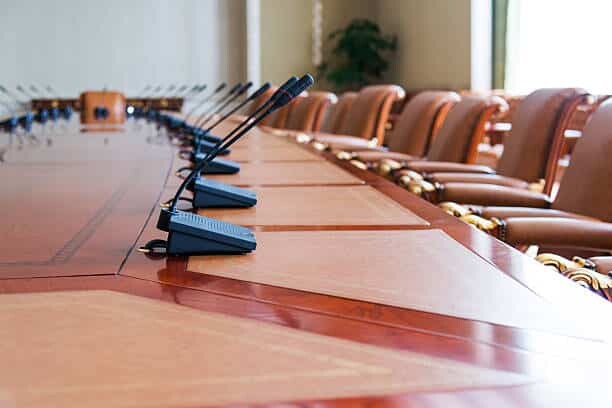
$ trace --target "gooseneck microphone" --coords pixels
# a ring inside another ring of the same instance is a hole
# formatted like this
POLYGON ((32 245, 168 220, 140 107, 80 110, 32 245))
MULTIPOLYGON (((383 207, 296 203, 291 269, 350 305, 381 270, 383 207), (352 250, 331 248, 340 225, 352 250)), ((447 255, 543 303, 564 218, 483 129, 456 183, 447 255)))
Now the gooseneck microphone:
MULTIPOLYGON (((208 152, 222 139, 219 137, 209 133, 217 126, 239 110, 266 92, 271 86, 269 82, 267 82, 241 102, 234 106, 232 109, 225 113, 206 129, 192 127, 188 129, 193 138, 188 142, 194 149, 192 157, 197 161, 197 156, 201 151, 208 152)), ((168 121, 172 124, 172 118, 168 121)))
MULTIPOLYGON (((194 107, 186 114, 185 121, 188 125, 189 120, 194 113, 202 106, 207 103, 216 95, 224 89, 227 85, 225 82, 223 82, 210 94, 199 102, 200 103, 196 103, 194 107)), ((206 85, 203 86, 206 87, 206 85)))
MULTIPOLYGON (((298 81, 298 77, 291 77, 274 93, 272 97, 254 112, 249 117, 222 139, 205 133, 200 133, 200 140, 196 142, 200 145, 207 145, 205 148, 209 153, 216 148, 216 145, 209 146, 212 143, 221 144, 223 141, 228 139, 238 132, 251 120, 271 106, 281 93, 294 86, 298 81)), ((206 172, 210 174, 233 174, 240 171, 240 164, 229 160, 218 159, 212 162, 206 168, 206 172)), ((189 156, 189 160, 196 163, 203 159, 202 154, 198 150, 202 149, 201 147, 189 156)), ((186 167, 178 169, 177 174, 189 168, 186 167)), ((219 153, 222 154, 227 152, 227 146, 219 153)), ((181 151, 178 157, 185 158, 182 154, 185 153, 181 151)))
POLYGON ((141 97, 144 97, 148 91, 152 88, 152 85, 148 84, 143 88, 143 89, 136 94, 137 95, 141 97))
MULTIPOLYGON (((232 131, 233 136, 228 136, 196 166, 179 187, 169 207, 161 210, 157 225, 159 229, 168 232, 168 239, 165 246, 166 253, 172 255, 213 254, 241 254, 250 252, 256 248, 256 241, 253 233, 250 229, 225 222, 177 210, 177 204, 182 194, 187 187, 216 156, 222 150, 229 147, 245 135, 255 126, 269 114, 286 105, 294 98, 313 84, 313 77, 307 74, 288 88, 279 88, 266 104, 267 108, 255 117, 250 117, 238 126, 239 131, 232 131)), ((155 240, 144 246, 145 251, 154 251, 155 240)))
POLYGON ((234 95, 228 99, 223 103, 208 116, 203 122, 198 124, 197 127, 202 127, 208 123, 213 118, 220 113, 231 104, 238 98, 247 92, 252 85, 250 81, 244 85, 236 91, 234 95))
POLYGON ((202 92, 206 89, 206 85, 204 84, 201 85, 197 84, 187 90, 182 96, 183 99, 187 100, 193 98, 197 95, 202 92))
MULTIPOLYGON (((252 82, 249 82, 244 85, 231 97, 224 102, 201 123, 193 127, 199 130, 214 117, 219 114, 228 106, 247 91, 252 86, 252 82)), ((218 140, 206 140, 206 138, 199 138, 198 141, 193 143, 194 150, 193 152, 187 151, 178 152, 180 157, 184 152, 190 154, 193 160, 198 153, 210 151, 218 140)), ((224 150, 221 154, 229 154, 230 150, 224 150)))
POLYGON ((216 121, 203 131, 206 133, 212 131, 215 127, 224 121, 239 110, 256 99, 267 91, 272 85, 268 82, 267 82, 258 89, 254 92, 247 98, 243 101, 235 106, 229 111, 224 114, 216 121))
POLYGON ((158 86, 154 88, 150 94, 145 97, 150 98, 151 98, 155 96, 162 88, 161 84, 160 86, 159 84, 158 86))
POLYGON ((185 84, 177 88, 176 92, 171 96, 173 97, 180 97, 185 91, 189 89, 189 86, 185 84))
POLYGON ((34 99, 34 96, 28 92, 27 91, 25 88, 20 85, 17 85, 16 88, 19 91, 30 99, 34 99))
POLYGON ((199 127, 200 122, 204 120, 209 115, 220 105, 230 98, 239 91, 242 86, 242 83, 238 83, 233 87, 223 96, 217 100, 212 103, 195 121, 194 126, 199 127))
POLYGON ((0 92, 4 93, 6 95, 10 98, 14 100, 18 105, 22 106, 27 105, 27 102, 24 102, 19 99, 14 93, 10 91, 6 88, 4 86, 0 85, 0 92))
POLYGON ((46 85, 45 89, 46 89, 48 93, 54 97, 59 98, 60 98, 60 95, 56 92, 54 88, 53 89, 50 85, 46 85))
MULTIPOLYGON (((257 197, 255 192, 253 191, 229 185, 201 177, 198 173, 193 182, 187 188, 192 191, 193 195, 191 202, 194 208, 203 208, 218 207, 225 208, 229 207, 234 208, 245 208, 254 206, 257 202, 257 197)), ((266 83, 244 101, 235 107, 222 118, 208 128, 207 131, 212 129, 235 111, 258 97, 270 88, 270 84, 266 83)), ((195 153, 196 163, 204 158, 203 153, 195 153)), ((208 143, 204 139, 199 143, 208 143)), ((289 83, 290 84, 298 78, 292 79, 289 83)), ((213 149, 217 146, 211 144, 213 149)), ((221 153, 227 151, 222 149, 221 153)), ((169 205, 169 202, 162 204, 169 205)))

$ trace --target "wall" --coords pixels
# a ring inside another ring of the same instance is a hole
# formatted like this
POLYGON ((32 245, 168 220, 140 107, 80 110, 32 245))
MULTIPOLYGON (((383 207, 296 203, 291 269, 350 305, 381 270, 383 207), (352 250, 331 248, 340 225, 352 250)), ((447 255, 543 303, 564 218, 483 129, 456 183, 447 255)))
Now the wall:
POLYGON ((261 0, 261 38, 261 79, 276 84, 283 83, 290 75, 297 75, 311 70, 312 66, 310 57, 311 43, 311 23, 312 5, 311 0, 261 0))
MULTIPOLYGON (((437 88, 469 88, 471 83, 470 26, 471 0, 323 0, 323 18, 324 38, 330 32, 344 26, 354 18, 369 18, 378 22, 383 32, 398 34, 399 47, 391 64, 391 69, 383 80, 400 84, 408 89, 437 88)), ((262 78, 278 83, 293 74, 313 70, 311 59, 311 30, 312 0, 261 0, 262 25, 261 30, 262 64, 262 78)))
POLYGON ((409 89, 436 88, 451 88, 462 89, 470 87, 471 72, 470 37, 470 0, 379 0, 377 19, 384 32, 397 33, 399 46, 396 57, 388 76, 389 81, 396 82, 409 89))
MULTIPOLYGON (((314 67, 312 63, 312 0, 261 0, 261 74, 263 80, 268 80, 274 83, 281 83, 292 75, 297 75, 307 72, 314 73, 314 67)), ((348 24, 352 19, 371 17, 376 10, 376 2, 371 0, 323 0, 323 36, 325 45, 325 39, 329 33, 348 24)), ((329 55, 329 49, 325 49, 324 55, 329 55)))
POLYGON ((64 95, 75 96, 84 89, 107 87, 122 90, 128 94, 137 92, 148 83, 164 84, 205 82, 212 84, 225 80, 234 81, 243 80, 246 74, 245 51, 245 0, 110 0, 98 1, 66 0, 41 1, 33 0, 3 0, 0 18, 2 59, 0 66, 0 82, 11 87, 17 84, 50 84, 64 95))
MULTIPOLYGON (((148 83, 193 83, 203 81, 213 84, 222 80, 237 81, 246 78, 246 5, 250 1, 259 7, 260 61, 261 79, 280 83, 290 75, 313 71, 311 56, 311 36, 312 0, 159 0, 107 0, 100 2, 76 0, 3 0, 3 12, 0 16, 2 60, 0 67, 0 83, 10 86, 20 83, 51 84, 63 94, 75 97, 82 89, 108 87, 136 93, 148 83)), ((323 0, 323 36, 355 19, 367 17, 379 22, 384 32, 399 34, 399 48, 385 81, 399 83, 408 89, 429 88, 466 88, 470 86, 470 0, 323 0)), ((256 55, 249 64, 258 63, 256 55)))

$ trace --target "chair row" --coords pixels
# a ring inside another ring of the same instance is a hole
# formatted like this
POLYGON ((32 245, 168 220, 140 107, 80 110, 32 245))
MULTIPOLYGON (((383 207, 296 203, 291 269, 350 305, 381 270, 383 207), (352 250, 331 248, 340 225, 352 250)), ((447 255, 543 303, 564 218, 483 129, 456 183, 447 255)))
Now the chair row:
MULTIPOLYGON (((543 249, 568 254, 612 255, 612 160, 612 103, 603 103, 579 88, 540 89, 517 101, 511 117, 511 128, 504 140, 503 150, 496 169, 474 164, 478 147, 492 118, 509 108, 500 97, 471 95, 461 96, 452 92, 422 92, 408 101, 389 132, 384 130, 391 104, 402 97, 402 92, 393 86, 365 87, 361 92, 342 96, 329 115, 337 124, 336 132, 313 132, 298 135, 300 141, 312 144, 319 149, 326 149, 362 168, 378 172, 431 202, 439 205, 446 211, 520 249, 535 245, 543 249), (591 114, 575 147, 571 160, 555 195, 553 191, 566 133, 577 107, 592 104, 591 114)), ((589 275, 593 289, 607 285, 610 278, 595 271, 589 275)), ((575 280, 585 279, 586 271, 572 274, 575 280)))

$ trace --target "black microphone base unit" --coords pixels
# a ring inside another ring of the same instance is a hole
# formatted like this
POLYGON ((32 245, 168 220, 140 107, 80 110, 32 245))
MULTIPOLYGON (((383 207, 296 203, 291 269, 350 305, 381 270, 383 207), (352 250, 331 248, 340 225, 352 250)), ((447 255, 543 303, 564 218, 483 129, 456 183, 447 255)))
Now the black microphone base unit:
POLYGON ((192 204, 194 208, 246 208, 254 206, 257 202, 257 197, 256 192, 229 185, 201 177, 197 177, 189 188, 193 191, 193 200, 192 204))
MULTIPOLYGON (((228 160, 221 159, 217 157, 208 163, 202 170, 202 174, 234 174, 240 172, 240 164, 232 161, 228 160)), ((196 165, 200 162, 196 159, 196 165)), ((201 156, 203 159, 204 155, 201 156)))
POLYGON ((256 249, 255 235, 250 229, 225 222, 191 213, 181 211, 171 212, 167 209, 162 209, 157 226, 160 229, 168 232, 166 253, 170 255, 227 254, 246 254, 256 249))
POLYGON ((195 133, 194 138, 194 142, 197 143, 202 140, 215 144, 222 142, 222 138, 218 136, 214 135, 202 130, 199 130, 195 133))
MULTIPOLYGON (((204 140, 200 140, 193 143, 194 151, 204 153, 208 153, 214 150, 217 144, 204 140)), ((227 155, 232 151, 229 149, 224 149, 219 152, 219 155, 227 155)), ((201 155, 198 159, 197 154, 194 158, 194 162, 200 160, 204 158, 204 155, 201 155)))

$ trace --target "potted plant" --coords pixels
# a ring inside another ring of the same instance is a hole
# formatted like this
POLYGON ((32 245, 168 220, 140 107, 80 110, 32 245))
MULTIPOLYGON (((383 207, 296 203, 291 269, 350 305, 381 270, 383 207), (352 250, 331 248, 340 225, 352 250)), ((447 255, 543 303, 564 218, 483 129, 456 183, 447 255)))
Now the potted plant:
POLYGON ((335 43, 331 53, 332 61, 322 63, 318 69, 319 77, 328 81, 339 91, 356 90, 370 83, 376 79, 380 79, 389 66, 388 62, 383 56, 384 51, 394 51, 397 47, 397 37, 382 34, 378 24, 366 19, 355 19, 346 27, 333 32, 328 37, 328 41, 335 43))

